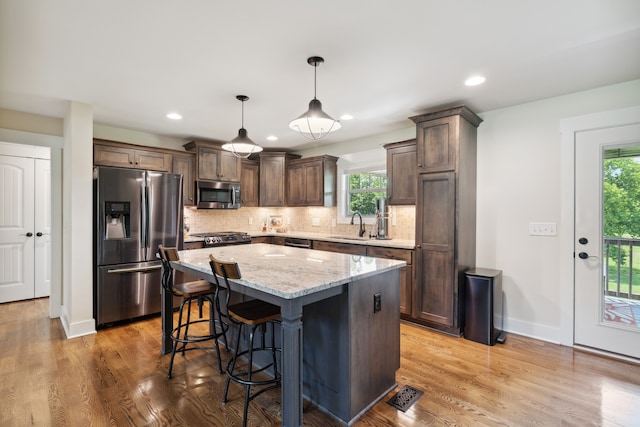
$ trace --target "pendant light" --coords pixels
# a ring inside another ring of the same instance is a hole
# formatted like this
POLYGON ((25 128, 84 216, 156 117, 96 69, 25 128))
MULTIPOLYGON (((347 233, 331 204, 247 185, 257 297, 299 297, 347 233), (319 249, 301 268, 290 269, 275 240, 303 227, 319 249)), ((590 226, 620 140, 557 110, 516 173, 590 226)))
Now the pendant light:
POLYGON ((321 139, 329 133, 341 129, 341 123, 335 120, 323 111, 321 103, 316 97, 316 74, 318 65, 324 62, 323 57, 314 56, 307 59, 307 62, 314 67, 314 98, 310 101, 308 111, 289 123, 290 128, 298 132, 307 138, 315 140, 321 139))
POLYGON ((242 126, 238 132, 238 136, 229 142, 223 144, 221 148, 231 152, 236 156, 242 158, 248 158, 251 154, 263 151, 263 148, 256 144, 247 136, 247 132, 244 126, 244 102, 250 98, 244 95, 237 95, 236 98, 242 102, 242 126))

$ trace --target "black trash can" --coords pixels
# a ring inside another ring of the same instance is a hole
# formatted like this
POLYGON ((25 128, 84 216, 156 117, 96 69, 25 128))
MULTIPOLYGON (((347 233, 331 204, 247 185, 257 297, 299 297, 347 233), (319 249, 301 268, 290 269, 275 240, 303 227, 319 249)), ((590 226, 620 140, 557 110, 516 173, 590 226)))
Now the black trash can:
POLYGON ((492 346, 505 341, 505 335, 502 329, 502 271, 482 268, 475 268, 465 272, 465 312, 464 337, 469 340, 492 346))

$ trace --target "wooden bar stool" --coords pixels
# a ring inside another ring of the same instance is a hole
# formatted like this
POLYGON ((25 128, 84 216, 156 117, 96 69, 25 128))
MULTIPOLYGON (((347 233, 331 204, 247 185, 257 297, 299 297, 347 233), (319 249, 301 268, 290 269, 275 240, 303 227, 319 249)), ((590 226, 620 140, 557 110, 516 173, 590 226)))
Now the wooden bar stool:
MULTIPOLYGON (((231 322, 238 325, 237 340, 233 355, 227 366, 227 380, 222 402, 226 404, 229 385, 231 381, 241 384, 245 387, 245 396, 243 418, 243 426, 246 427, 249 401, 268 390, 280 387, 281 383, 281 375, 278 368, 277 353, 280 349, 275 346, 274 326, 280 317, 279 307, 259 300, 251 300, 228 305, 228 316, 231 322), (271 352, 271 362, 262 368, 253 368, 253 358, 255 352, 271 352), (242 331, 244 325, 250 328, 249 341, 245 350, 240 350, 242 331), (274 369, 272 379, 266 375, 261 375, 261 380, 253 376, 270 368, 274 369), (271 326, 271 333, 272 341, 270 346, 266 345, 267 324, 271 326), (245 356, 247 357, 247 366, 244 370, 239 367, 238 360, 245 356), (257 329, 260 329, 261 335, 260 346, 255 346, 254 341, 257 329), (261 387, 258 391, 251 394, 251 387, 261 387)), ((241 274, 237 263, 219 261, 210 254, 210 264, 218 285, 230 289, 228 279, 241 279, 241 274), (220 285, 220 278, 225 283, 220 285)))
POLYGON ((204 280, 182 283, 175 283, 174 276, 174 270, 171 266, 171 261, 180 261, 176 248, 159 246, 159 253, 162 263, 162 287, 174 296, 183 298, 179 308, 178 325, 171 330, 171 338, 173 345, 167 378, 171 378, 174 359, 177 352, 181 352, 184 357, 185 351, 196 350, 210 350, 215 349, 218 361, 218 373, 223 374, 219 342, 219 338, 223 338, 226 350, 228 351, 226 335, 229 325, 221 319, 219 292, 226 292, 228 297, 227 289, 222 289, 218 285, 204 280), (191 317, 191 306, 194 301, 198 303, 199 318, 194 321, 191 317), (202 306, 206 301, 209 305, 209 318, 203 318, 202 306), (197 325, 208 324, 209 328, 205 334, 197 325), (208 341, 214 341, 214 346, 202 345, 208 341), (185 309, 186 307, 186 321, 182 322, 185 309), (196 329, 196 333, 190 333, 189 328, 196 329))

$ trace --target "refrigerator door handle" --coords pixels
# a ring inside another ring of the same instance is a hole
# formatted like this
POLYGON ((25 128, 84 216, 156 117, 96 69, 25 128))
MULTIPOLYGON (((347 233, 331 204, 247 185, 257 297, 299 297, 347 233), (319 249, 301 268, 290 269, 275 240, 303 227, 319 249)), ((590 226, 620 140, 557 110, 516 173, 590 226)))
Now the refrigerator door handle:
POLYGON ((163 267, 160 265, 155 265, 157 266, 141 267, 125 268, 113 269, 107 270, 107 273, 111 274, 124 273, 147 272, 161 269, 163 267))
POLYGON ((149 209, 148 198, 149 194, 148 189, 147 175, 145 171, 144 184, 141 190, 141 246, 144 250, 144 260, 148 259, 148 254, 149 238, 148 234, 149 230, 149 209))

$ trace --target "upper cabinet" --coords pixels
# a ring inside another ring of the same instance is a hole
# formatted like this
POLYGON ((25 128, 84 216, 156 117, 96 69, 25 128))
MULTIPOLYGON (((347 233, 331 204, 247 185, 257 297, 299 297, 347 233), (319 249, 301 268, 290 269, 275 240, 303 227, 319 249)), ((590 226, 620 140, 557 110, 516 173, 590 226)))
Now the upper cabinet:
POLYGON ((259 206, 259 162, 254 160, 241 160, 241 207, 255 207, 259 206))
POLYGON ((287 168, 287 182, 288 186, 287 201, 288 206, 336 206, 337 174, 337 157, 325 155, 289 161, 287 168))
POLYGON ((454 171, 459 163, 464 163, 464 159, 457 158, 468 153, 458 151, 460 148, 458 142, 475 139, 476 129, 482 121, 478 116, 466 107, 462 106, 440 112, 417 116, 410 118, 416 123, 417 143, 416 147, 417 161, 417 173, 424 173, 454 171), (458 127, 460 118, 471 125, 470 127, 458 127))
POLYGON ((260 152, 260 161, 259 172, 260 176, 259 183, 260 188, 259 205, 263 207, 282 207, 286 206, 287 182, 286 176, 287 166, 289 162, 300 157, 300 156, 289 154, 285 152, 260 152))
POLYGON ((195 156, 192 154, 187 153, 179 155, 173 155, 173 167, 172 172, 176 174, 183 174, 183 198, 185 206, 192 206, 195 204, 194 195, 194 186, 195 156))
POLYGON ((184 145, 185 149, 196 153, 196 180, 213 181, 241 182, 241 159, 230 152, 222 149, 220 145, 208 142, 200 141, 193 141, 184 145))
POLYGON ((416 201, 416 139, 393 143, 385 144, 384 147, 387 151, 387 196, 389 205, 415 205, 416 201))
POLYGON ((172 168, 172 155, 161 150, 145 149, 135 146, 109 141, 94 139, 94 165, 151 170, 169 172, 172 168))

